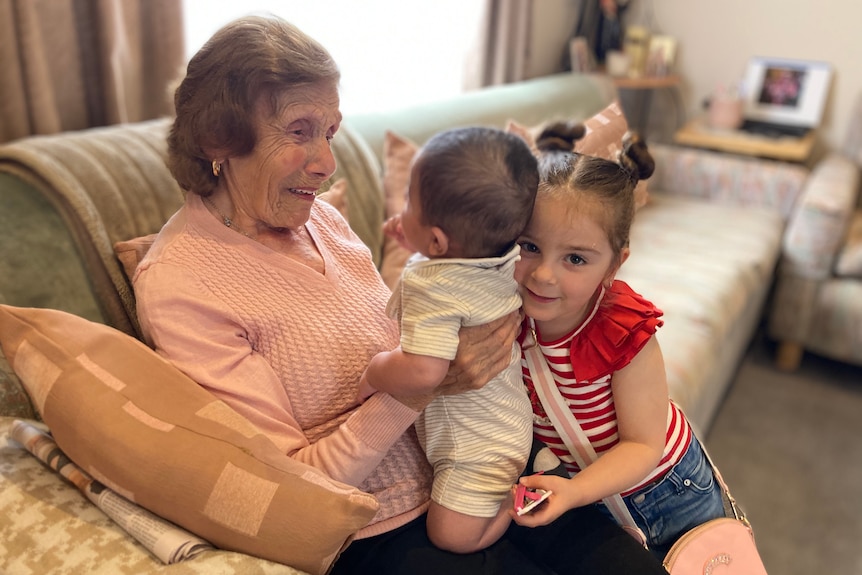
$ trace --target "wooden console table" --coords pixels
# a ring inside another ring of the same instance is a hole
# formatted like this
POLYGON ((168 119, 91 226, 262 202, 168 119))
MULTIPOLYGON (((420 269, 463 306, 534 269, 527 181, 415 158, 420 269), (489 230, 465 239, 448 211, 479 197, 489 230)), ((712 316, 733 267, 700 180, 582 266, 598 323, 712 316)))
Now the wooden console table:
POLYGON ((674 134, 674 141, 679 144, 716 150, 726 152, 803 163, 807 161, 811 155, 816 139, 816 134, 814 130, 809 131, 804 137, 771 137, 735 130, 719 130, 709 128, 703 119, 696 119, 688 122, 674 134))

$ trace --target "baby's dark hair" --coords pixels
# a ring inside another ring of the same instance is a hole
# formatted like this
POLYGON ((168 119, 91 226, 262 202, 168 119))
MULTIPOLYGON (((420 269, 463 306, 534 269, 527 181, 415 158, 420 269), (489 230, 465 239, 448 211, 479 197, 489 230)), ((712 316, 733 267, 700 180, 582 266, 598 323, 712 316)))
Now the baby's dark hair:
POLYGON ((546 126, 540 133, 536 140, 539 157, 540 185, 538 194, 597 202, 600 207, 601 224, 607 235, 614 253, 615 263, 619 266, 623 248, 628 247, 630 231, 635 212, 634 190, 640 180, 650 178, 656 166, 645 142, 637 134, 630 132, 624 136, 621 149, 616 162, 598 157, 579 154, 574 151, 575 143, 585 135, 585 127, 581 123, 559 122, 546 126))
POLYGON ((457 257, 471 258, 500 256, 512 248, 528 223, 531 216, 539 182, 537 159, 522 138, 498 129, 482 127, 467 127, 447 130, 434 135, 421 149, 411 174, 411 186, 418 184, 419 198, 423 224, 440 227, 449 239, 451 252, 457 257))

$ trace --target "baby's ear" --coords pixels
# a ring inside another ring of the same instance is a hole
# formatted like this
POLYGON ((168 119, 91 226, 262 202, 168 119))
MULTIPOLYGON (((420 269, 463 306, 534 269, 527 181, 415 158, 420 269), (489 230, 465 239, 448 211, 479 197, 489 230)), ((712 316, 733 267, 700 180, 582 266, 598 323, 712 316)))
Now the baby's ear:
POLYGON ((431 229, 432 238, 429 248, 429 255, 432 257, 442 257, 449 251, 449 242, 448 237, 442 229, 434 225, 431 229))

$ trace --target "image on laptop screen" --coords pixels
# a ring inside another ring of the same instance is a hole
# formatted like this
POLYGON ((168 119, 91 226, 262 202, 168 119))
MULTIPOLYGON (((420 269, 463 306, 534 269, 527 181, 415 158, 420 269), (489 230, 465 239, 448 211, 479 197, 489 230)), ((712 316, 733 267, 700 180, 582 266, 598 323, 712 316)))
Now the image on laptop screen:
POLYGON ((744 119, 743 130, 773 136, 802 136, 820 125, 831 79, 831 66, 824 62, 756 57, 749 60, 746 72, 743 91, 744 105, 744 119))

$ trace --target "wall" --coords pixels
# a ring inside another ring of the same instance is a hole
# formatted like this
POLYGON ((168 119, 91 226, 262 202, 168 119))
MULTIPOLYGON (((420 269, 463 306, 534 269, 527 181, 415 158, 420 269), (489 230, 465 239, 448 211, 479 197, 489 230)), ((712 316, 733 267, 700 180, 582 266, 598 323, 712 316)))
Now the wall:
POLYGON ((755 55, 827 61, 833 65, 833 81, 820 134, 823 142, 832 148, 840 147, 855 99, 862 91, 862 66, 858 63, 862 51, 862 2, 858 0, 724 0, 709 2, 702 0, 634 0, 631 9, 625 14, 629 22, 639 20, 652 21, 653 30, 676 37, 679 45, 677 71, 683 78, 682 95, 688 117, 700 112, 702 103, 719 84, 730 84, 742 78, 748 57, 755 55))
POLYGON ((531 78, 553 74, 560 71, 561 61, 577 22, 580 0, 534 0, 531 24, 531 43, 526 76, 531 78))
MULTIPOLYGON (((857 60, 862 53, 862 1, 858 0, 724 0, 709 2, 702 0, 631 0, 630 8, 625 14, 625 22, 645 22, 657 33, 667 34, 679 40, 676 71, 682 78, 681 92, 684 116, 690 118, 702 113, 703 103, 719 85, 729 85, 741 80, 749 57, 756 55, 826 61, 833 65, 833 79, 820 132, 821 141, 831 148, 839 148, 843 141, 847 124, 857 96, 862 94, 862 69, 857 60)), ((528 69, 529 78, 558 71, 563 48, 575 26, 580 0, 540 0, 535 2, 532 25, 533 40, 528 69)), ((673 115, 669 109, 671 103, 656 98, 654 112, 673 115)), ((668 121, 679 122, 672 117, 668 121)))

